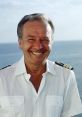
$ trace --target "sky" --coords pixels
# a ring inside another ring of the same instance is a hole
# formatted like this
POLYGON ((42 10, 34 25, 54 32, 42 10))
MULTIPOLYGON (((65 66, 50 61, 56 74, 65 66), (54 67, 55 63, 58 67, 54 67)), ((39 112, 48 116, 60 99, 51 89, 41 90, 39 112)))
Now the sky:
POLYGON ((50 17, 54 24, 55 28, 55 32, 54 37, 56 41, 60 41, 65 40, 63 41, 72 40, 82 40, 82 0, 0 0, 0 43, 2 43, 17 42, 18 40, 16 31, 17 29, 17 25, 19 21, 20 21, 23 16, 32 13, 36 13, 38 12, 46 14, 49 18, 50 17))

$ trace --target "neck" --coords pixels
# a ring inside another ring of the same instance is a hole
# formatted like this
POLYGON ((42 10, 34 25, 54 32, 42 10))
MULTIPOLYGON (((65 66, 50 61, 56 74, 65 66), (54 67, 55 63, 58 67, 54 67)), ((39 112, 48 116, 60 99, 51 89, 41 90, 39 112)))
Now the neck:
POLYGON ((46 63, 39 65, 37 65, 25 63, 27 72, 28 73, 32 75, 33 74, 38 75, 43 74, 46 70, 46 63))

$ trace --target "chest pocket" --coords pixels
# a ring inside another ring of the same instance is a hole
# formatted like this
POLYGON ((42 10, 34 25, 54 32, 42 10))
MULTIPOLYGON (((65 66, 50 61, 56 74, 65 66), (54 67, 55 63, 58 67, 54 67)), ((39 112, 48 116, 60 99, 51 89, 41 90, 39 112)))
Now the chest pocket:
POLYGON ((24 97, 22 96, 1 96, 0 99, 0 117, 25 117, 25 116, 24 113, 25 115, 24 110, 24 97))
POLYGON ((61 96, 50 96, 52 95, 46 97, 46 113, 47 117, 60 117, 62 109, 63 103, 63 97, 61 96))

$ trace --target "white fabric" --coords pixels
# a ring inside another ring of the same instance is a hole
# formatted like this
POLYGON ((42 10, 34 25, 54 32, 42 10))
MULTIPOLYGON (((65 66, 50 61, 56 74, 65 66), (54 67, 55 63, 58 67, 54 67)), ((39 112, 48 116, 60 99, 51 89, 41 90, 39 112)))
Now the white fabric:
POLYGON ((43 74, 43 76, 39 89, 38 94, 29 80, 30 76, 30 74, 27 74, 26 71, 24 63, 24 58, 22 57, 20 61, 9 67, 0 71, 0 117, 69 117, 77 114, 82 113, 82 107, 80 97, 78 91, 74 73, 72 70, 67 69, 55 64, 55 63, 48 60, 47 61, 47 69, 46 73, 43 74))

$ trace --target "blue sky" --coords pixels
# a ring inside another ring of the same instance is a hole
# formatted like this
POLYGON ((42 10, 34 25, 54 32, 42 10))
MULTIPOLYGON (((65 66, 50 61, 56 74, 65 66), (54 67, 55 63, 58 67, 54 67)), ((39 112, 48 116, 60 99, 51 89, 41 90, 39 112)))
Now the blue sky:
POLYGON ((67 40, 82 40, 82 0, 4 0, 0 1, 0 43, 9 42, 17 42, 17 36, 16 31, 17 25, 19 21, 24 15, 37 12, 40 12, 44 13, 50 17, 54 23, 55 27, 55 32, 54 37, 56 41, 67 40))

